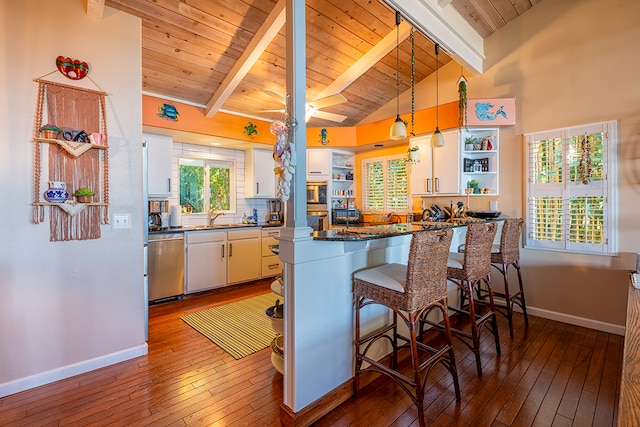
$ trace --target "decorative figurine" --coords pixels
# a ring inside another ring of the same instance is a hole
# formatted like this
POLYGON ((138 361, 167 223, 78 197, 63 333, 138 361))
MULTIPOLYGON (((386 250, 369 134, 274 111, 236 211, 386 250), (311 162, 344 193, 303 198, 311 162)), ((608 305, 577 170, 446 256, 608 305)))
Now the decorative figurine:
POLYGON ((253 137, 258 134, 257 126, 255 125, 250 121, 248 121, 248 125, 246 126, 244 126, 244 133, 251 138, 255 138, 253 137))

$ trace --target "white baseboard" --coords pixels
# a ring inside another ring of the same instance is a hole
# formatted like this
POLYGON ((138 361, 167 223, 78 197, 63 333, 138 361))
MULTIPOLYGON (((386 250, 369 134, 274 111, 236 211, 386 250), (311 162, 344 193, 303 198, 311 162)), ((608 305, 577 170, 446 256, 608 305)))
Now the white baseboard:
MULTIPOLYGON (((529 306, 527 304, 527 313, 536 316, 573 325, 584 327, 596 330, 623 336, 625 335, 625 326, 618 325, 595 320, 547 310, 529 306)), ((518 308, 514 308, 514 311, 522 311, 518 308)))
POLYGON ((146 342, 144 344, 114 353, 92 359, 87 360, 38 374, 8 382, 0 385, 0 398, 33 388, 94 370, 148 354, 148 346, 146 342))

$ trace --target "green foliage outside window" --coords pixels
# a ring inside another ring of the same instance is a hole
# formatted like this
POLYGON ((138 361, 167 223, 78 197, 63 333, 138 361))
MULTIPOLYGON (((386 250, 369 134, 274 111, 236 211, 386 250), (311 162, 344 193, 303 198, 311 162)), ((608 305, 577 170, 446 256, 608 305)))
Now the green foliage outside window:
POLYGON ((231 164, 227 162, 209 160, 191 159, 181 158, 179 166, 180 180, 180 203, 181 207, 189 206, 192 213, 206 213, 211 209, 218 211, 230 211, 232 207, 232 201, 231 164))

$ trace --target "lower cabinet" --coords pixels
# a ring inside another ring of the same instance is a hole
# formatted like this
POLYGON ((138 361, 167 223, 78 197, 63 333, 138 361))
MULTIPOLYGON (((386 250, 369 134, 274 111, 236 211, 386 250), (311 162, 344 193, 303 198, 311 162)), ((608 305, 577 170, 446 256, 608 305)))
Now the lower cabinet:
POLYGON ((279 235, 280 228, 252 228, 235 230, 231 229, 223 231, 197 231, 185 233, 185 294, 197 292, 223 287, 227 285, 252 281, 265 277, 274 277, 282 272, 282 264, 277 256, 271 252, 270 247, 279 244, 275 237, 279 235))
POLYGON ((278 244, 278 240, 276 239, 280 234, 280 228, 262 228, 261 249, 262 260, 261 265, 261 278, 273 277, 281 274, 283 266, 279 258, 279 255, 274 254, 271 249, 271 247, 278 244))
POLYGON ((201 231, 197 232, 189 232, 185 233, 185 243, 186 253, 185 260, 186 264, 185 273, 185 293, 192 293, 225 286, 227 282, 227 232, 221 231, 201 231))
POLYGON ((228 248, 227 283, 231 284, 256 280, 260 278, 260 264, 259 260, 261 256, 260 239, 261 229, 244 229, 236 231, 227 231, 228 248))

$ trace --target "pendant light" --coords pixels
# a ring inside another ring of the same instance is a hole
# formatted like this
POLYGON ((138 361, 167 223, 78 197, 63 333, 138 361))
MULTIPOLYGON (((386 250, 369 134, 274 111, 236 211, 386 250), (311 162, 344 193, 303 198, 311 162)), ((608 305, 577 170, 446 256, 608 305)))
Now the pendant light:
POLYGON ((438 127, 438 111, 439 107, 438 90, 438 86, 439 80, 438 80, 439 58, 438 60, 439 52, 439 46, 436 42, 435 46, 436 66, 436 126, 434 134, 432 136, 430 143, 431 147, 443 147, 445 144, 444 138, 438 127))
POLYGON ((396 26, 397 32, 396 55, 396 74, 397 98, 396 96, 397 104, 397 116, 391 127, 390 132, 390 139, 395 140, 399 140, 407 137, 407 132, 406 126, 400 117, 399 112, 400 81, 399 80, 399 35, 400 17, 400 13, 396 10, 396 26))

